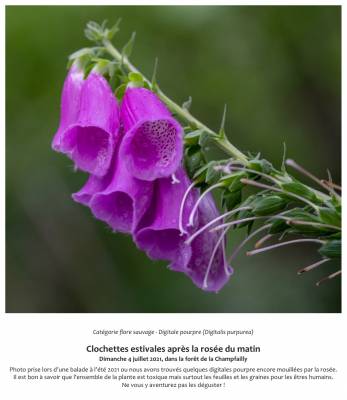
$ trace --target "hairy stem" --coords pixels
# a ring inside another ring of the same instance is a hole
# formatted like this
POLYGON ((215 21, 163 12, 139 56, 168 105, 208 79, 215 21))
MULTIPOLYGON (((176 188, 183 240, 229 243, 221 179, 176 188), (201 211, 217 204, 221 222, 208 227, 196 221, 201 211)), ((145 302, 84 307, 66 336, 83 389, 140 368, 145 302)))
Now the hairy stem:
MULTIPOLYGON (((246 165, 248 161, 247 157, 243 153, 230 143, 226 137, 221 137, 215 132, 202 123, 192 115, 191 115, 189 111, 183 108, 173 101, 158 88, 156 92, 160 98, 169 108, 176 115, 191 126, 196 127, 196 129, 201 129, 207 132, 214 143, 229 155, 237 160, 241 163, 246 165)), ((143 78, 145 82, 151 86, 151 82, 124 56, 118 51, 108 39, 104 39, 103 44, 106 50, 114 59, 122 64, 128 72, 134 72, 140 74, 143 78)))

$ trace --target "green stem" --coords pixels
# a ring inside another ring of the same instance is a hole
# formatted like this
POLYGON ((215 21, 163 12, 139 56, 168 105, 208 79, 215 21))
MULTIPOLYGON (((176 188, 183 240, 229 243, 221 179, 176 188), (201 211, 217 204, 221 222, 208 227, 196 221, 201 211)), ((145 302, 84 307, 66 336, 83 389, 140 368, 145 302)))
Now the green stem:
MULTIPOLYGON (((187 111, 172 100, 158 88, 156 92, 160 98, 169 108, 176 115, 191 126, 197 129, 201 129, 207 132, 214 143, 229 155, 237 160, 242 164, 247 165, 248 161, 247 157, 233 145, 229 141, 225 136, 222 138, 215 132, 202 123, 187 111)), ((123 56, 112 44, 108 39, 104 39, 103 44, 107 52, 117 61, 121 63, 128 71, 137 73, 141 75, 146 83, 151 87, 151 82, 134 66, 130 62, 127 57, 123 56)))

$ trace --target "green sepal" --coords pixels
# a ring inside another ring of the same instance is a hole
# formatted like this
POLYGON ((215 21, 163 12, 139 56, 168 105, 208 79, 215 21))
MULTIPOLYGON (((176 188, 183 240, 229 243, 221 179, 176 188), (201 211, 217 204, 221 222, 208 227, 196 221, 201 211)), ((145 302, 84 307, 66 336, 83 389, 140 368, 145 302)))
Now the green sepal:
MULTIPOLYGON (((253 215, 251 211, 249 210, 243 210, 239 212, 237 218, 239 219, 243 219, 251 217, 253 217, 253 215)), ((235 226, 238 228, 242 228, 246 226, 247 226, 253 222, 254 221, 246 221, 242 223, 241 223, 235 226)))
POLYGON ((103 28, 97 23, 93 21, 89 21, 87 24, 84 32, 87 39, 94 42, 101 42, 104 36, 103 32, 103 28))
POLYGON ((199 145, 202 147, 204 147, 210 139, 211 137, 209 133, 207 131, 203 130, 202 131, 200 135, 199 141, 199 145))
POLYGON ((189 145, 190 146, 199 144, 200 136, 203 131, 203 129, 198 129, 200 130, 195 130, 187 133, 184 135, 184 139, 185 145, 189 145))
POLYGON ((287 204, 286 200, 278 196, 274 195, 270 196, 266 196, 256 201, 253 210, 254 214, 258 216, 264 216, 269 215, 275 213, 284 209, 287 204))
POLYGON ((121 21, 121 18, 119 18, 113 26, 109 29, 105 29, 105 35, 106 39, 111 40, 112 40, 115 35, 119 30, 119 26, 121 21))
POLYGON ((241 190, 232 192, 225 190, 222 196, 222 203, 225 208, 230 211, 231 210, 241 203, 242 199, 242 192, 241 190))
POLYGON ((330 240, 321 246, 318 251, 323 256, 329 258, 340 258, 341 256, 341 240, 330 240))
POLYGON ((314 192, 304 185, 298 182, 291 182, 289 183, 282 183, 281 185, 282 189, 286 191, 297 195, 305 198, 313 202, 317 200, 317 198, 314 192))
POLYGON ((200 146, 192 146, 187 149, 185 156, 185 166, 190 177, 194 176, 195 172, 205 164, 205 158, 201 150, 200 146))
POLYGON ((136 32, 133 32, 128 42, 126 43, 121 52, 122 56, 125 57, 129 58, 131 55, 135 41, 136 36, 136 32))
POLYGON ((276 234, 281 233, 289 229, 289 227, 285 220, 281 219, 274 219, 272 223, 270 228, 269 229, 269 233, 272 234, 276 234))
POLYGON ((323 223, 329 224, 334 226, 341 227, 341 214, 338 213, 335 209, 327 208, 320 208, 319 211, 319 216, 323 223))
POLYGON ((238 191, 242 189, 243 185, 241 181, 242 178, 245 178, 246 174, 244 172, 240 171, 223 177, 220 181, 227 187, 230 192, 238 191))
POLYGON ((205 182, 208 184, 213 184, 217 182, 220 179, 221 175, 221 171, 215 168, 219 164, 215 161, 210 161, 212 162, 208 163, 208 167, 206 173, 205 182))
POLYGON ((272 172, 273 168, 272 164, 268 161, 264 159, 252 159, 254 160, 250 160, 247 166, 247 168, 252 169, 256 171, 261 172, 266 174, 270 174, 272 172))
POLYGON ((127 88, 127 84, 125 83, 123 84, 122 84, 116 89, 115 94, 116 98, 120 101, 121 101, 124 95, 127 88))
POLYGON ((206 173, 208 168, 208 164, 206 164, 204 165, 196 171, 193 177, 194 180, 198 179, 198 178, 204 181, 205 181, 206 173))
POLYGON ((140 73, 136 72, 131 72, 128 74, 129 84, 128 82, 128 87, 136 88, 143 87, 144 85, 144 81, 143 77, 140 73))

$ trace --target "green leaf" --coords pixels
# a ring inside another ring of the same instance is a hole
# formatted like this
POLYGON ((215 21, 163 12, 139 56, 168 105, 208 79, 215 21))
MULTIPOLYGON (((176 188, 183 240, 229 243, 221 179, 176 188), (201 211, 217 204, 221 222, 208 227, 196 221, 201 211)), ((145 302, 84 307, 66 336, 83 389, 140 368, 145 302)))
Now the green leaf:
POLYGON ((225 103, 224 107, 221 123, 219 131, 219 133, 221 136, 221 138, 224 134, 225 136, 225 128, 226 116, 227 110, 227 106, 225 103))
POLYGON ((127 84, 123 84, 121 85, 117 88, 115 92, 116 98, 120 101, 121 101, 123 97, 127 87, 127 84))
POLYGON ((249 161, 248 168, 250 169, 268 174, 272 172, 273 168, 272 164, 268 161, 264 159, 254 159, 249 161))
POLYGON ((202 129, 198 129, 200 130, 195 130, 191 132, 186 133, 184 137, 184 141, 186 145, 197 145, 199 144, 200 136, 203 131, 202 129))
POLYGON ((136 72, 130 72, 128 75, 129 83, 128 87, 136 88, 143 87, 144 83, 144 81, 143 77, 140 73, 136 72))
POLYGON ((196 171, 204 165, 205 161, 205 159, 200 147, 201 146, 193 146, 188 149, 188 150, 186 154, 185 161, 185 166, 188 172, 188 176, 193 176, 196 171))
POLYGON ((101 26, 97 23, 93 21, 89 21, 86 26, 85 33, 86 38, 92 41, 97 42, 101 41, 103 38, 103 30, 101 26))
POLYGON ((136 32, 133 32, 130 39, 129 40, 125 45, 122 50, 122 56, 125 57, 129 58, 131 55, 135 41, 136 36, 136 32))
POLYGON ((281 233, 288 229, 289 229, 289 227, 285 220, 279 219, 275 219, 272 223, 271 228, 270 226, 269 233, 272 234, 276 234, 281 233))
POLYGON ((328 258, 340 258, 341 256, 341 240, 330 240, 321 246, 319 250, 318 250, 320 254, 328 258))
POLYGON ((217 162, 213 161, 208 164, 208 169, 207 167, 205 182, 208 184, 212 184, 216 183, 219 179, 221 175, 221 171, 217 170, 216 169, 217 162))
POLYGON ((194 175, 193 178, 195 181, 198 178, 204 181, 205 181, 206 174, 208 167, 208 163, 197 170, 194 175))
POLYGON ((245 178, 246 174, 244 172, 240 171, 229 175, 225 176, 221 179, 221 182, 226 186, 227 186, 229 191, 232 192, 238 191, 242 189, 243 185, 241 181, 242 178, 245 178))
POLYGON ((242 199, 242 192, 241 190, 232 192, 230 192, 227 190, 223 193, 222 197, 222 201, 227 210, 231 210, 235 208, 235 206, 236 206, 241 203, 242 199))
POLYGON ((290 225, 291 227, 291 232, 293 233, 318 236, 323 236, 331 233, 331 229, 329 229, 316 225, 317 223, 321 223, 321 220, 316 216, 304 211, 300 208, 296 208, 285 214, 289 218, 294 222, 290 225), (301 222, 305 222, 305 224, 300 224, 301 222), (298 221, 299 223, 294 223, 298 221))
POLYGON ((284 209, 287 204, 287 202, 282 198, 278 196, 274 195, 272 196, 268 196, 264 197, 257 201, 256 200, 255 206, 253 209, 254 214, 257 215, 262 216, 269 215, 275 213, 284 209))
POLYGON ((341 216, 335 209, 327 208, 320 208, 319 211, 319 215, 323 223, 329 224, 332 225, 339 227, 341 227, 341 216))
POLYGON ((87 55, 93 56, 94 54, 94 49, 92 48, 83 48, 73 53, 69 56, 69 60, 73 60, 87 55))
POLYGON ((286 144, 287 143, 283 142, 283 154, 281 167, 281 171, 284 173, 286 173, 286 163, 285 165, 287 154, 287 149, 286 144))
POLYGON ((336 233, 329 235, 329 239, 336 239, 341 240, 342 236, 342 233, 340 232, 336 232, 336 233))
POLYGON ((121 21, 121 18, 119 18, 116 22, 111 28, 106 30, 106 37, 108 40, 112 40, 115 35, 119 30, 119 26, 121 21))
MULTIPOLYGON (((242 210, 238 215, 238 217, 237 218, 241 220, 242 219, 253 217, 253 215, 251 211, 247 210, 242 210)), ((238 228, 242 228, 249 225, 250 223, 251 225, 253 221, 246 221, 242 223, 241 223, 235 226, 238 228)))
POLYGON ((143 77, 140 73, 136 72, 130 72, 128 75, 129 80, 133 82, 143 82, 143 77))
POLYGON ((315 222, 320 222, 319 218, 316 216, 308 212, 303 209, 297 207, 290 210, 290 211, 286 213, 286 216, 289 217, 294 220, 299 220, 315 222))
POLYGON ((210 138, 210 134, 207 131, 203 130, 202 131, 200 135, 199 141, 199 145, 202 147, 204 147, 206 145, 210 138))

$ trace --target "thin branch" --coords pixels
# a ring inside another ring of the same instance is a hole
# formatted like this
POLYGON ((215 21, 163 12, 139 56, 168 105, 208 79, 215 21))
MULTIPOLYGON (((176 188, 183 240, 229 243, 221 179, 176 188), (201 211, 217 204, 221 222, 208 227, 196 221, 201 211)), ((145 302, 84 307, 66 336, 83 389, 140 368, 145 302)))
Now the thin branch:
POLYGON ((328 276, 323 278, 317 282, 316 281, 316 286, 320 286, 320 285, 328 280, 330 280, 340 275, 341 275, 341 270, 340 270, 336 272, 331 274, 328 276))
POLYGON ((274 236, 273 234, 267 234, 264 236, 256 242, 254 247, 255 247, 256 250, 258 248, 268 240, 274 236))
POLYGON ((257 182, 247 179, 242 178, 240 181, 245 184, 253 186, 260 188, 267 189, 272 191, 284 193, 301 201, 304 202, 317 211, 318 211, 318 207, 313 203, 307 199, 303 197, 298 195, 278 188, 271 186, 258 182, 257 182))
POLYGON ((322 182, 321 180, 314 175, 308 171, 303 167, 297 163, 292 159, 287 159, 286 161, 286 165, 291 167, 293 168, 304 175, 308 177, 319 185, 325 189, 329 192, 331 191, 331 188, 323 183, 322 182))
POLYGON ((293 240, 279 243, 273 245, 258 249, 247 252, 247 255, 250 256, 267 251, 280 247, 292 244, 302 243, 306 242, 310 242, 324 244, 325 242, 321 240, 317 239, 297 239, 293 240))
POLYGON ((331 260, 328 258, 324 258, 320 260, 319 261, 312 264, 306 267, 302 268, 297 271, 297 274, 300 275, 306 272, 308 272, 327 262, 331 260))
POLYGON ((254 231, 243 240, 235 249, 229 258, 228 262, 230 263, 236 256, 239 252, 249 240, 250 240, 255 236, 262 231, 271 227, 271 224, 267 224, 267 225, 261 227, 254 231))

